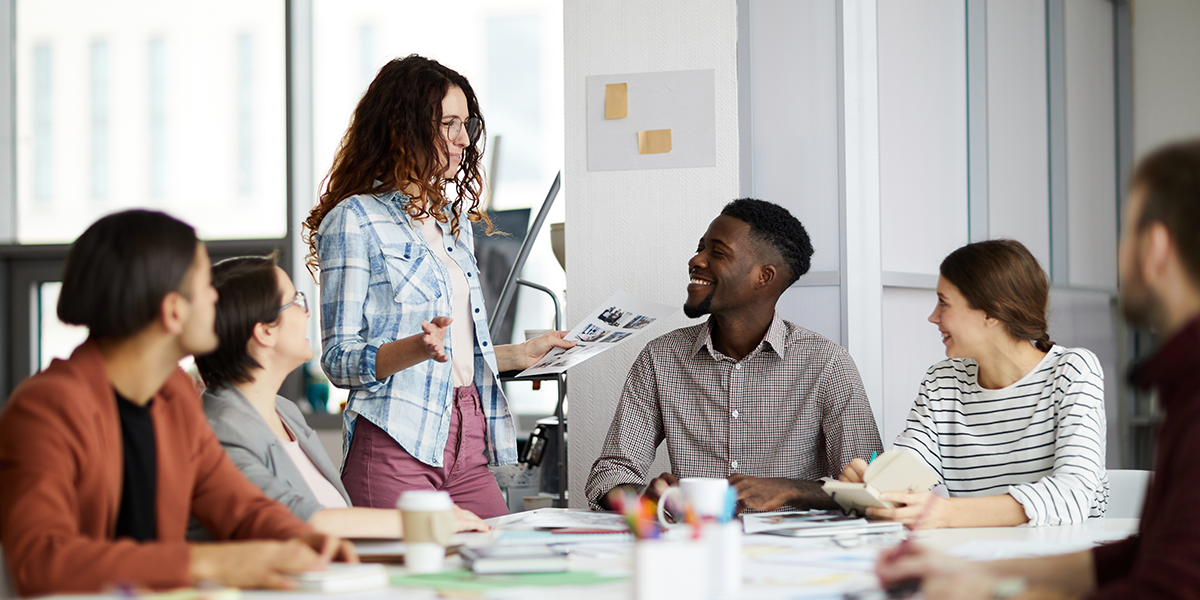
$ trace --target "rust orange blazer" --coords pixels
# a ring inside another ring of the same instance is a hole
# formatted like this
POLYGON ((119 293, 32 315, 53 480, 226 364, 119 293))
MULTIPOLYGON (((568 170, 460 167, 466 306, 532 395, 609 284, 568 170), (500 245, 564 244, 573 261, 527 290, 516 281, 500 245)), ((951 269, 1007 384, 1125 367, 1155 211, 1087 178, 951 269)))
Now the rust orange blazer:
POLYGON ((200 398, 188 376, 181 369, 173 373, 154 397, 150 413, 155 429, 157 456, 157 542, 138 543, 128 538, 113 540, 123 478, 123 446, 115 395, 97 346, 89 342, 78 347, 67 361, 56 360, 44 371, 29 378, 14 391, 0 415, 0 541, 17 592, 22 595, 97 591, 122 583, 159 589, 187 586, 190 551, 185 535, 192 514, 218 539, 286 539, 310 531, 309 526, 251 484, 232 463, 205 419, 200 398))

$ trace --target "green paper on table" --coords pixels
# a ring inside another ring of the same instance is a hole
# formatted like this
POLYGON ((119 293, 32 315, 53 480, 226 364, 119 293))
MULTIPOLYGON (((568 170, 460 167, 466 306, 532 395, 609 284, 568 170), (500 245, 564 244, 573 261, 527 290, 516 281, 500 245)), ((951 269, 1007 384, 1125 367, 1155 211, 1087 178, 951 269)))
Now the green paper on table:
POLYGON ((421 575, 393 575, 391 580, 392 586, 431 588, 440 592, 449 591, 481 591, 522 586, 548 586, 587 585, 617 581, 620 577, 604 577, 591 572, 579 571, 552 573, 542 573, 479 575, 467 570, 461 570, 421 575))

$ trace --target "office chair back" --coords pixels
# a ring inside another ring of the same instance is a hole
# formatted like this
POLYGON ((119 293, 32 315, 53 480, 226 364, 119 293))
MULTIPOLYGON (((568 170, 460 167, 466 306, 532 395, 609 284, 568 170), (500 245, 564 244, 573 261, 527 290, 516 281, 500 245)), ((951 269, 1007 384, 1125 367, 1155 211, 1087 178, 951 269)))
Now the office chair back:
POLYGON ((1109 485, 1109 496, 1106 514, 1106 518, 1139 518, 1147 491, 1153 475, 1153 471, 1137 470, 1110 470, 1108 471, 1109 485))

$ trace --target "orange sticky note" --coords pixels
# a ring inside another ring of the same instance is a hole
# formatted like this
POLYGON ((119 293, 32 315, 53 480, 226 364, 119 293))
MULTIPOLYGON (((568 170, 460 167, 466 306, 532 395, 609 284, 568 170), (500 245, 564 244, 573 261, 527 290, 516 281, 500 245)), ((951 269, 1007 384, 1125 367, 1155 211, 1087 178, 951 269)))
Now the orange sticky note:
POLYGON ((618 119, 627 117, 628 105, 628 94, 627 83, 619 83, 617 84, 606 84, 605 89, 605 119, 618 119))
POLYGON ((671 129, 662 129, 660 130, 643 130, 638 132, 638 150, 639 154, 652 154, 667 153, 672 150, 671 133, 671 129))

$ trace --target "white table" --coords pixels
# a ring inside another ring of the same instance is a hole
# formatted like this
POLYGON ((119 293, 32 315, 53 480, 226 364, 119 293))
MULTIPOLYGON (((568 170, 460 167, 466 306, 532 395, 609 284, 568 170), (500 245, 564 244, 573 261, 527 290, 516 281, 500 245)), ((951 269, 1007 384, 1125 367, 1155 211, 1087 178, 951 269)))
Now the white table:
POLYGON ((1017 544, 1040 545, 1049 547, 1080 546, 1093 542, 1113 541, 1127 537, 1136 532, 1138 519, 1092 519, 1083 524, 1061 526, 972 528, 929 530, 917 532, 917 540, 937 550, 946 552, 969 543, 989 542, 1017 544))
MULTIPOLYGON (((898 542, 901 535, 842 539, 835 542, 825 539, 807 541, 764 534, 745 536, 743 548, 746 583, 738 599, 813 598, 840 598, 843 591, 874 587, 875 581, 870 568, 879 550, 898 542), (845 569, 846 565, 861 569, 856 573, 845 569)), ((1137 519, 1098 519, 1079 525, 1061 526, 951 529, 922 531, 916 534, 918 541, 944 552, 966 551, 967 556, 987 559, 1042 555, 1074 551, 1090 547, 1099 542, 1124 538, 1136 531, 1137 519)), ((627 578, 617 582, 571 587, 511 588, 478 597, 572 600, 633 597, 633 581, 627 578)), ((632 556, 627 552, 623 555, 594 556, 572 555, 572 569, 628 576, 632 567, 632 556)), ((433 598, 432 591, 406 588, 388 590, 387 598, 433 598)), ((279 598, 280 594, 255 593, 256 600, 279 598)), ((384 598, 385 594, 365 594, 362 598, 384 598)), ((451 558, 448 566, 456 566, 458 558, 451 558)), ((287 600, 298 600, 289 594, 287 600)))
MULTIPOLYGON (((868 568, 856 573, 848 573, 838 561, 848 561, 859 567, 868 566, 869 558, 882 547, 896 541, 895 535, 890 539, 803 543, 777 536, 759 534, 745 537, 743 549, 747 582, 738 598, 748 600, 784 598, 840 598, 842 591, 872 586, 874 580, 868 568)), ((1082 549, 1103 541, 1119 539, 1133 533, 1137 526, 1137 519, 1097 519, 1081 525, 1059 526, 930 530, 916 533, 918 541, 941 551, 955 553, 964 549, 986 558, 1035 555, 1082 549)), ((456 594, 450 597, 575 600, 633 598, 632 581, 628 578, 613 582, 583 586, 514 587, 478 595, 456 594)), ((572 556, 572 569, 628 576, 631 566, 630 554, 621 555, 572 556)), ((383 600, 440 598, 432 589, 394 588, 386 590, 338 596, 354 600, 383 600)), ((329 595, 292 592, 246 591, 242 596, 248 600, 331 600, 329 595)), ((87 595, 74 597, 60 596, 56 600, 71 598, 81 600, 121 600, 119 596, 87 595)), ((457 557, 450 557, 447 568, 461 567, 457 557)), ((392 567, 398 572, 403 572, 403 567, 392 567)), ((662 600, 687 600, 682 597, 662 600)))

